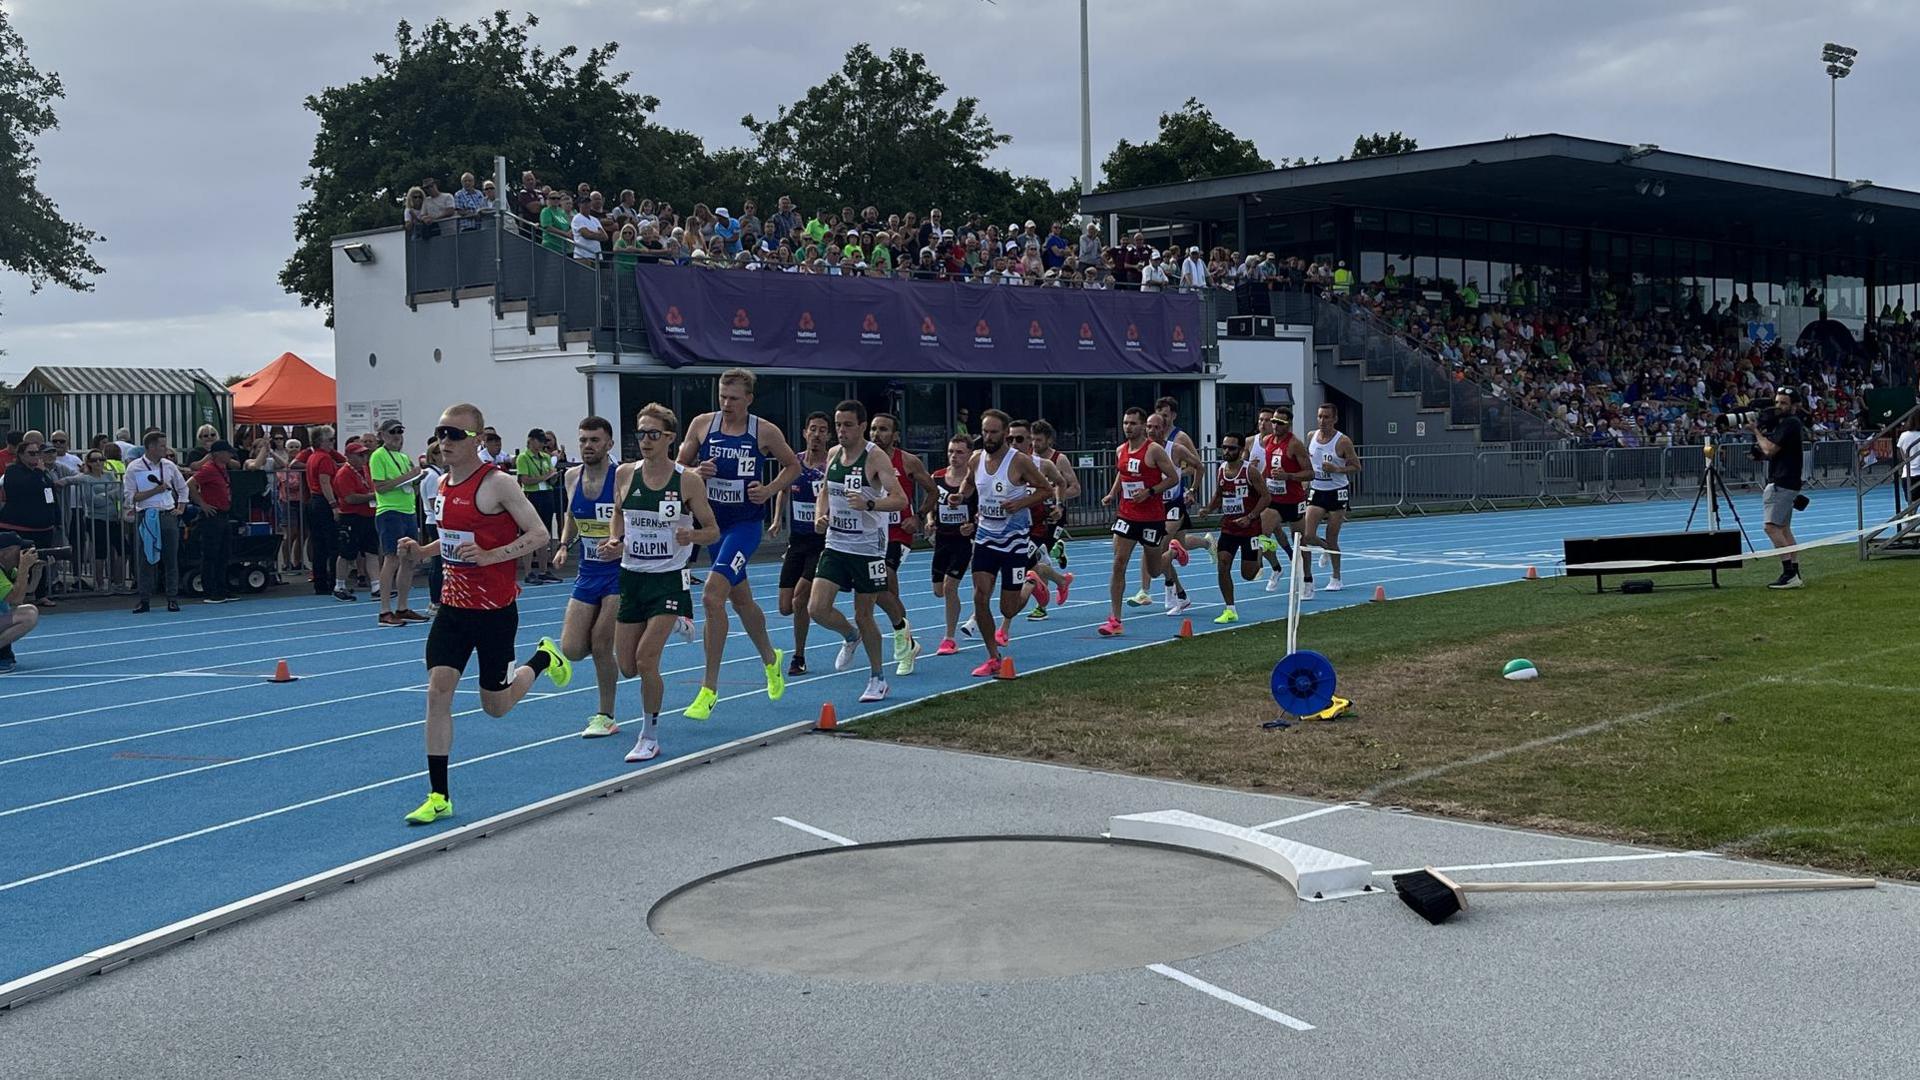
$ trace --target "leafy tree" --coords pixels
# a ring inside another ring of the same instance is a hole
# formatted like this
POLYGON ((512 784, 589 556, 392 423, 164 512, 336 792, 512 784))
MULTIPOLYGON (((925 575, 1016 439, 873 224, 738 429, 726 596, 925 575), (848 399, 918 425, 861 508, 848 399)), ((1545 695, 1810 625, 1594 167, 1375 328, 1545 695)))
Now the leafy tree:
POLYGON ((1104 188, 1121 189, 1189 181, 1269 169, 1274 165, 1260 155, 1253 141, 1241 138, 1215 120, 1210 111, 1195 98, 1189 98, 1178 111, 1160 115, 1158 136, 1154 141, 1137 144, 1122 139, 1103 162, 1104 188))
POLYGON ((56 204, 38 189, 35 171, 41 162, 34 152, 33 139, 58 126, 52 103, 65 95, 58 74, 38 72, 28 57, 24 39, 12 25, 5 9, 0 7, 0 184, 9 194, 0 204, 0 266, 26 276, 34 293, 50 282, 77 291, 92 291, 91 277, 105 272, 89 248, 105 239, 82 225, 64 220, 56 204))
POLYGON ((1398 130, 1384 135, 1377 133, 1360 136, 1355 139, 1350 157, 1354 159, 1400 154, 1413 151, 1418 148, 1417 140, 1405 136, 1398 130))
POLYGON ((477 24, 456 26, 439 18, 418 33, 405 21, 396 30, 397 53, 374 55, 376 73, 308 97, 305 104, 321 121, 303 188, 311 193, 295 217, 296 250, 280 274, 280 283, 310 306, 330 307, 332 296, 329 239, 336 234, 399 223, 403 194, 427 174, 440 178, 443 190, 454 189, 461 169, 487 174, 495 155, 505 155, 515 169, 532 168, 554 185, 611 178, 679 203, 703 187, 710 162, 698 137, 651 123, 659 99, 626 90, 630 73, 609 71, 618 47, 613 42, 581 53, 572 45, 551 53, 529 42, 538 19, 530 15, 517 22, 500 10, 477 24))

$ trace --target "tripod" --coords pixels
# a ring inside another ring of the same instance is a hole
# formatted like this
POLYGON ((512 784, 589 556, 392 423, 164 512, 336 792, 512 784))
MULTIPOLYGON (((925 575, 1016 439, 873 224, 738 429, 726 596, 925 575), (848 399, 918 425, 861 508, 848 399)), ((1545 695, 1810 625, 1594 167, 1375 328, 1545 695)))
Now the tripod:
POLYGON ((1709 437, 1703 448, 1704 467, 1684 531, 1690 531, 1703 499, 1707 502, 1709 531, 1717 532, 1721 530, 1720 502, 1724 500, 1727 511, 1734 520, 1749 551, 1757 552, 1738 513, 1734 500, 1721 477, 1717 462, 1717 447, 1709 437))

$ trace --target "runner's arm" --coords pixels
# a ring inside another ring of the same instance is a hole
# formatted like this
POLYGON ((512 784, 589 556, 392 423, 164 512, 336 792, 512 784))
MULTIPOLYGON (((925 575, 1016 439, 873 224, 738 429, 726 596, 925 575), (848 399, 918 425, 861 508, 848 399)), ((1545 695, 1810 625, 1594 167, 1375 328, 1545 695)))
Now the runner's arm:
MULTIPOLYGON (((815 502, 815 531, 824 535, 828 530, 831 503, 829 494, 824 489, 815 502)), ((829 452, 826 467, 823 471, 823 475, 840 459, 841 453, 840 447, 836 445, 829 452)))
POLYGON ((1282 470, 1282 475, 1290 479, 1302 482, 1310 481, 1313 477, 1313 472, 1310 455, 1306 451, 1304 444, 1295 436, 1289 445, 1299 445, 1301 449, 1295 459, 1305 463, 1305 467, 1298 471, 1288 471, 1282 470))
POLYGON ((874 501, 869 494, 870 505, 864 508, 870 511, 894 511, 908 509, 908 498, 890 462, 883 458, 869 453, 865 469, 869 484, 879 486, 886 494, 874 501))
POLYGON ((686 435, 679 448, 676 458, 677 463, 690 468, 696 464, 699 447, 704 440, 712 413, 698 415, 688 426, 686 435))
POLYGON ((977 494, 975 479, 978 464, 982 451, 975 450, 970 453, 960 489, 958 493, 962 502, 971 502, 976 498, 977 494))
POLYGON ((1342 436, 1336 451, 1349 464, 1339 467, 1336 471, 1347 473, 1357 473, 1362 469, 1355 447, 1349 436, 1342 436))
POLYGON ((618 509, 624 504, 631 482, 632 470, 636 467, 636 463, 626 463, 616 466, 614 490, 616 508, 611 522, 608 539, 602 542, 599 552, 604 559, 617 558, 624 545, 625 527, 625 514, 618 509))
POLYGON ((903 527, 917 533, 921 518, 932 511, 939 501, 939 490, 923 460, 911 452, 903 452, 903 460, 907 467, 909 477, 913 479, 915 488, 906 492, 911 512, 903 514, 903 527), (925 496, 919 500, 919 510, 911 511, 916 498, 923 490, 925 496))
POLYGON ((762 419, 759 427, 761 453, 774 458, 781 466, 780 471, 764 485, 748 485, 748 496, 751 501, 758 488, 762 498, 753 501, 764 505, 768 492, 782 490, 797 480, 802 470, 800 459, 778 426, 762 419))
MULTIPOLYGON (((1200 510, 1200 516, 1206 516, 1213 513, 1219 509, 1222 497, 1222 484, 1216 481, 1213 487, 1213 491, 1206 503, 1200 510)), ((1264 488, 1264 484, 1256 484, 1251 486, 1264 488)))
POLYGON ((1033 489, 1026 495, 1007 502, 1004 507, 1009 514, 1042 505, 1056 494, 1055 485, 1038 462, 1022 452, 1016 456, 1010 478, 1014 483, 1029 486, 1033 489))
POLYGON ((551 538, 548 528, 516 481, 503 474, 488 476, 481 487, 480 494, 492 493, 501 510, 509 514, 521 531, 521 536, 501 547, 476 551, 472 560, 478 566, 514 561, 546 546, 551 538))
POLYGON ((696 528, 676 530, 676 543, 711 545, 718 541, 720 532, 705 492, 704 480, 695 473, 681 473, 681 492, 696 528))
POLYGON ((1162 494, 1181 483, 1182 476, 1165 449, 1158 444, 1150 443, 1147 453, 1147 466, 1157 468, 1161 473, 1161 480, 1150 489, 1150 494, 1162 494))
POLYGON ((773 519, 768 528, 767 532, 769 536, 779 535, 785 527, 788 519, 790 499, 790 485, 781 487, 776 493, 774 500, 774 506, 773 519))
POLYGON ((563 498, 560 537, 552 556, 553 566, 564 569, 572 543, 578 538, 577 524, 571 511, 574 494, 583 473, 584 466, 575 466, 567 471, 562 483, 563 498))
POLYGON ((1062 501, 1063 505, 1079 497, 1082 490, 1082 486, 1078 479, 1076 467, 1055 462, 1056 467, 1060 473, 1065 485, 1062 501))

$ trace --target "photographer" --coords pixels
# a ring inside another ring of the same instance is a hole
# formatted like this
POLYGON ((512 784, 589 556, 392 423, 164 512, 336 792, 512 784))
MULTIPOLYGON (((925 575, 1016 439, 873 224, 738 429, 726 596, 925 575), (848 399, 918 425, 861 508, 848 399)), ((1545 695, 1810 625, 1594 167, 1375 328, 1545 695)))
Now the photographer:
MULTIPOLYGON (((1806 506, 1806 498, 1801 495, 1803 459, 1803 427, 1798 414, 1799 393, 1792 387, 1780 387, 1774 395, 1774 408, 1756 414, 1750 424, 1755 440, 1754 454, 1767 461, 1767 483, 1763 490, 1763 508, 1766 533, 1776 548, 1789 548, 1798 544, 1790 526, 1794 511, 1806 506)), ((1782 557, 1782 573, 1768 588, 1779 589, 1801 588, 1804 584, 1800 575, 1798 559, 1790 554, 1782 557)))
POLYGON ((17 598, 31 595, 42 568, 35 553, 24 538, 12 531, 0 531, 0 675, 12 671, 16 662, 12 646, 37 626, 39 615, 37 608, 30 604, 14 603, 17 598))

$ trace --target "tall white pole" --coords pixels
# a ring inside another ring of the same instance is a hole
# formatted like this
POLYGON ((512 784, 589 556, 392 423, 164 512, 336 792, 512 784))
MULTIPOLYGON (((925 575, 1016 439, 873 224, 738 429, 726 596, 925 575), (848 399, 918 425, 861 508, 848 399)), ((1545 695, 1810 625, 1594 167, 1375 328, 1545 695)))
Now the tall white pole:
POLYGON ((1830 178, 1837 179, 1837 85, 1838 79, 1830 76, 1830 178))
POLYGON ((1080 0, 1080 75, 1081 171, 1080 188, 1083 195, 1091 192, 1092 154, 1090 119, 1088 0, 1080 0))

